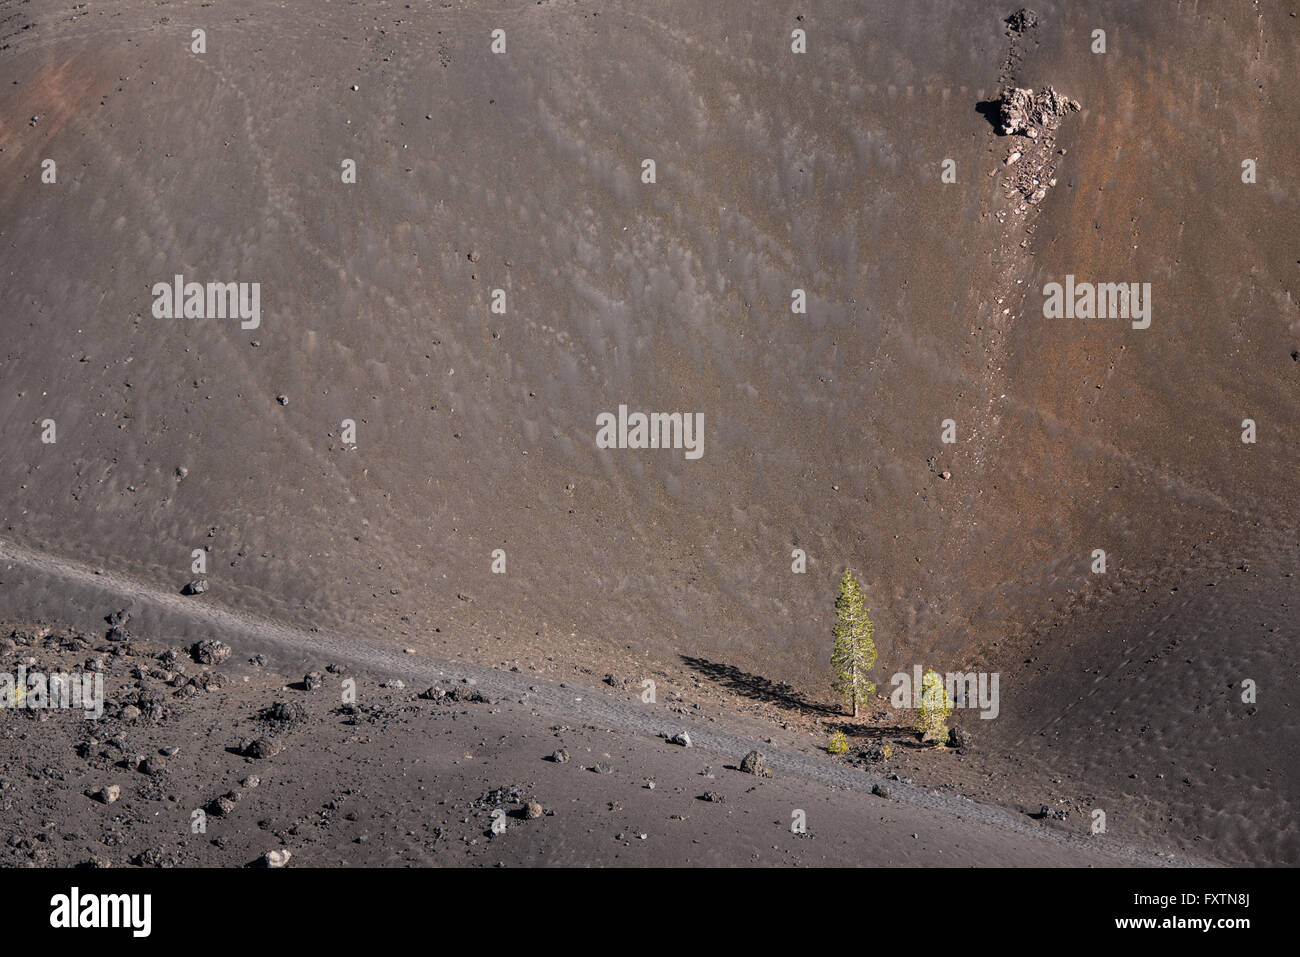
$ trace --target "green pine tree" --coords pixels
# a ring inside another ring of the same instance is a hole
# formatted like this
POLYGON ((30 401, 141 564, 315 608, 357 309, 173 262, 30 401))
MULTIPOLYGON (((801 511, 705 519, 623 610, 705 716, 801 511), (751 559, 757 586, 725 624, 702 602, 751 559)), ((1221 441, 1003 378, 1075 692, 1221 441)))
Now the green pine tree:
POLYGON ((937 672, 929 669, 923 677, 916 729, 922 736, 922 741, 942 745, 947 741, 948 735, 946 720, 953 712, 953 703, 944 684, 944 678, 937 672))
POLYGON ((864 595, 858 582, 847 568, 840 584, 840 592, 836 602, 837 621, 833 629, 834 643, 831 662, 835 673, 834 690, 851 703, 853 717, 858 717, 859 704, 864 704, 875 691, 875 685, 869 677, 875 663, 877 652, 873 641, 874 627, 867 614, 864 595))

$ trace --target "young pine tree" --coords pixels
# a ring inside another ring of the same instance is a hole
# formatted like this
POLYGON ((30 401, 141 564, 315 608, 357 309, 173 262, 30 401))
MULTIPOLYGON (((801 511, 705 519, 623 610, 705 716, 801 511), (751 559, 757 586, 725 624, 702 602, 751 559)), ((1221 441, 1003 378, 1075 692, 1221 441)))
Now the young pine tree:
POLYGON ((836 605, 837 620, 833 630, 834 643, 831 662, 835 675, 833 686, 836 692, 850 701, 854 718, 858 717, 859 704, 864 704, 875 691, 875 685, 869 677, 876 660, 876 649, 873 641, 874 627, 868 616, 861 587, 851 572, 846 569, 842 579, 836 605))
POLYGON ((953 711, 953 704, 945 686, 943 677, 933 669, 924 674, 921 691, 916 730, 922 735, 922 741, 940 745, 946 743, 948 736, 946 721, 953 711))

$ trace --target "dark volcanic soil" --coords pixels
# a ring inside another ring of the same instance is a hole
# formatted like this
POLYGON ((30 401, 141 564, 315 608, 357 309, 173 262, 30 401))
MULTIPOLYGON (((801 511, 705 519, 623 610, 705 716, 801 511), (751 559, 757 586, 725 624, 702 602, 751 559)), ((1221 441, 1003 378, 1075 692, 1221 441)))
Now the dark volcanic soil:
POLYGON ((1024 820, 903 781, 830 764, 809 776, 808 761, 780 746, 761 745, 773 770, 761 775, 741 771, 744 743, 658 709, 638 707, 625 695, 508 681, 482 687, 476 679, 447 673, 427 686, 410 678, 430 671, 427 664, 403 671, 408 680, 385 678, 332 662, 296 681, 265 666, 263 657, 200 666, 190 653, 130 637, 109 641, 85 633, 34 626, 15 629, 3 644, 5 665, 72 671, 91 661, 107 679, 105 717, 91 722, 75 711, 10 710, 1 737, 0 854, 8 865, 75 866, 603 865, 770 864, 979 866, 988 864, 1093 865, 1160 863, 1166 855, 1139 855, 1115 841, 1080 838, 1075 829, 1024 820), (666 740, 682 731, 694 736, 689 748, 666 740), (355 682, 356 699, 342 704, 347 681, 355 682), (645 731, 657 722, 661 737, 645 731))
MULTIPOLYGON (((1073 846, 1011 837, 1040 805, 1073 809, 1060 830, 1087 832, 1086 809, 1105 807, 1116 854, 1239 863, 1297 863, 1296 581, 1300 398, 1299 20, 1292 4, 1045 2, 1009 26, 1011 8, 992 3, 496 2, 0 2, 0 553, 0 619, 96 634, 109 611, 132 606, 148 652, 219 636, 246 658, 294 646, 308 671, 363 647, 428 662, 596 687, 606 674, 658 680, 743 743, 773 737, 817 771, 834 715, 827 666, 835 584, 846 565, 861 575, 877 625, 879 705, 855 736, 893 739, 917 784, 972 796, 1018 824, 963 823, 960 839, 1010 863, 1073 846), (998 720, 969 719, 978 745, 967 755, 902 749, 908 715, 886 708, 889 675, 918 666, 999 672, 1004 698, 998 720), (596 416, 619 407, 704 414, 704 453, 597 448, 596 416), (1043 286, 1065 279, 1152 283, 1152 322, 1043 318, 1043 286), (261 321, 156 318, 152 286, 179 274, 198 282, 260 282, 261 321), (1078 103, 1046 137, 1002 136, 992 104, 1006 88, 1050 88, 1078 103), (199 548, 210 590, 181 599, 199 548), (791 30, 806 30, 809 52, 791 53, 791 30)), ((619 830, 683 841, 661 859, 777 860, 798 786, 782 775, 718 806, 693 800, 698 769, 650 737, 602 748, 590 729, 568 741, 665 781, 624 797, 538 760, 555 747, 552 725, 586 726, 571 700, 535 716, 526 703, 448 710, 370 689, 392 740, 314 705, 285 768, 241 799, 226 850, 175 832, 188 813, 257 768, 227 751, 298 675, 287 665, 185 700, 162 782, 99 755, 115 730, 80 758, 74 722, 4 714, 11 799, 17 861, 148 852, 243 864, 303 831, 344 781, 389 813, 332 829, 321 860, 374 861, 431 853, 427 827, 470 836, 468 801, 497 786, 518 785, 557 814, 517 826, 544 835, 578 798, 582 816, 550 859, 607 861, 619 830), (607 801, 691 820, 674 830, 597 814, 607 801), (732 821, 734 856, 690 830, 710 815, 732 821), (112 813, 133 821, 126 844, 102 845, 112 813), (125 789, 118 805, 86 803, 112 774, 125 789), (376 851, 349 843, 365 823, 376 851)), ((792 859, 898 861, 929 832, 931 862, 943 843, 919 824, 864 851, 857 827, 880 799, 832 792, 844 835, 799 843, 792 859)), ((169 744, 165 726, 121 727, 131 757, 169 744)), ((947 808, 900 810, 957 829, 947 808)))

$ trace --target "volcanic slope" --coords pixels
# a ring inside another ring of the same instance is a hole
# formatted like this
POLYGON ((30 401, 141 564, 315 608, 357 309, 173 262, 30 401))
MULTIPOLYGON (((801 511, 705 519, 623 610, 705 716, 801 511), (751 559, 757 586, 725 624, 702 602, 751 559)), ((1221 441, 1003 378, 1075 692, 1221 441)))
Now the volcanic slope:
MULTIPOLYGON (((1295 681, 1296 423, 1300 392, 1298 26, 1287 5, 1042 3, 1031 26, 993 4, 505 3, 124 3, 3 3, 0 102, 0 316, 0 517, 7 542, 178 589, 205 548, 211 602, 253 614, 486 664, 634 674, 654 666, 754 675, 824 702, 833 586, 845 565, 862 575, 876 621, 881 678, 916 665, 1005 671, 1005 704, 987 737, 1055 771, 1103 781, 1147 828, 1213 841, 1224 860, 1295 862, 1296 724, 1284 690, 1295 681), (1055 130, 1054 186, 1025 213, 989 106, 1005 85, 1058 90, 1082 105, 1055 130), (1070 275, 1087 282, 1151 282, 1151 327, 1114 319, 1044 319, 1041 289, 1070 275), (704 452, 596 448, 596 416, 619 409, 703 414, 704 452), (154 288, 179 274, 189 282, 260 283, 259 320, 156 318, 154 288), (807 553, 808 573, 792 574, 792 550, 807 553), (808 53, 792 52, 792 30, 806 30, 808 53)), ((19 618, 30 586, 0 611, 19 618)))

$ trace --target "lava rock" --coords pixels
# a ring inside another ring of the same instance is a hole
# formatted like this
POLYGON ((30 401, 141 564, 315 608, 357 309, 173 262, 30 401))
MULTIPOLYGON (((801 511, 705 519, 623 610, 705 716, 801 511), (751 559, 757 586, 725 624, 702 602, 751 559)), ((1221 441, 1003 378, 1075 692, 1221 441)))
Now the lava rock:
POLYGON ((212 639, 207 639, 195 643, 191 649, 191 654, 195 661, 201 664, 212 665, 219 664, 229 658, 232 653, 231 647, 218 640, 212 639))
POLYGON ((208 804, 207 809, 210 814, 220 817, 225 816, 233 812, 238 802, 240 796, 237 792, 231 791, 214 799, 208 804))
POLYGON ((275 755, 281 750, 282 746, 278 739, 271 737, 264 736, 245 741, 240 751, 245 756, 257 759, 264 759, 275 755))
POLYGON ((263 710, 262 718, 267 721, 283 724, 294 725, 304 723, 309 717, 307 709, 302 705, 292 702, 277 702, 269 708, 263 710))
POLYGON ((889 752, 886 746, 876 741, 862 746, 853 753, 852 759, 855 763, 864 764, 877 764, 889 758, 889 752))
POLYGON ((947 743, 949 747, 954 748, 961 754, 968 753, 972 743, 971 734, 959 726, 955 726, 950 729, 947 743))
POLYGON ((1067 114, 1081 109, 1079 104, 1050 87, 1038 93, 1031 89, 1015 88, 1004 91, 999 104, 1002 135, 1026 134, 1037 129, 1049 131, 1055 130, 1067 114))
POLYGON ((162 774, 166 767, 166 759, 160 755, 147 757, 139 766, 140 771, 150 776, 158 776, 162 774))
POLYGON ((476 688, 461 684, 453 687, 446 695, 449 700, 460 703, 481 703, 490 704, 491 700, 476 688))
POLYGON ((742 760, 740 764, 740 770, 745 773, 766 777, 771 777, 771 772, 768 768, 765 757, 758 750, 751 750, 742 760))
POLYGON ((1031 10, 1022 7, 1005 19, 1009 34, 1022 34, 1037 26, 1039 21, 1038 14, 1031 10))
POLYGON ((121 611, 109 617, 110 627, 106 635, 107 640, 115 642, 122 642, 128 640, 130 637, 126 628, 126 621, 129 617, 128 613, 121 611))
POLYGON ((106 805, 115 803, 120 798, 121 792, 120 786, 116 785, 110 785, 102 788, 93 795, 96 800, 106 805))

